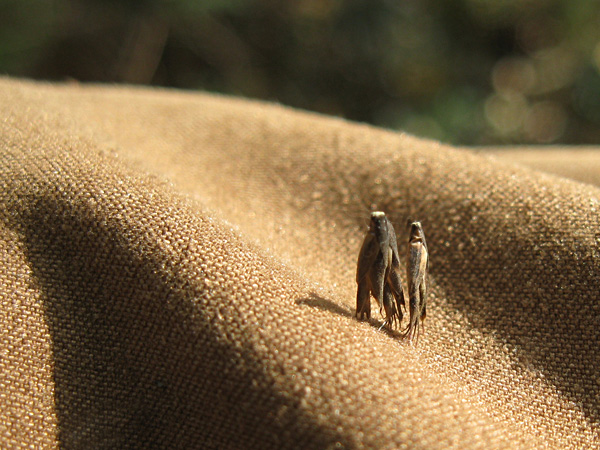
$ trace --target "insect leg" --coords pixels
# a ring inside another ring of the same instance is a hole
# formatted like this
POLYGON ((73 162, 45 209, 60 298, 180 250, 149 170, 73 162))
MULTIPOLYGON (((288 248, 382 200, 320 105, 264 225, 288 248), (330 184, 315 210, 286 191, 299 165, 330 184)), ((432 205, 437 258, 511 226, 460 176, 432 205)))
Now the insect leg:
POLYGON ((385 320, 384 325, 388 325, 388 328, 393 329, 395 325, 395 323, 401 321, 401 316, 399 312, 396 307, 394 295, 393 291, 389 283, 386 283, 384 290, 384 294, 383 305, 385 313, 385 320))
POLYGON ((422 306, 421 314, 420 317, 421 321, 424 321, 426 317, 427 290, 424 282, 422 282, 419 288, 422 306))
POLYGON ((418 305, 418 300, 414 294, 415 293, 411 293, 409 301, 409 311, 410 315, 409 322, 406 332, 406 334, 409 340, 412 340, 418 328, 418 319, 416 310, 418 305))
POLYGON ((395 267, 391 267, 388 277, 388 283, 395 299, 398 318, 399 323, 401 323, 403 318, 403 308, 405 308, 405 301, 403 289, 399 270, 395 267))

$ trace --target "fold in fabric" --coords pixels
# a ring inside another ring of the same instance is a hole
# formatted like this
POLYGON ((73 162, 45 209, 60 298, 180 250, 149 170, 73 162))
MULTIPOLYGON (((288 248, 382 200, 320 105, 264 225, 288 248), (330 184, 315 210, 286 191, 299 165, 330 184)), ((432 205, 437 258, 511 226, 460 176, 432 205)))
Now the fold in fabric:
POLYGON ((214 95, 160 89, 37 83, 0 78, 0 390, 0 443, 7 448, 383 448, 592 448, 600 445, 600 254, 599 191, 596 187, 509 163, 509 157, 491 157, 400 134, 275 105, 214 95), (354 320, 357 255, 368 224, 369 210, 384 210, 396 228, 404 272, 408 218, 422 222, 431 255, 426 329, 416 346, 378 329, 383 321, 375 307, 370 323, 354 320))

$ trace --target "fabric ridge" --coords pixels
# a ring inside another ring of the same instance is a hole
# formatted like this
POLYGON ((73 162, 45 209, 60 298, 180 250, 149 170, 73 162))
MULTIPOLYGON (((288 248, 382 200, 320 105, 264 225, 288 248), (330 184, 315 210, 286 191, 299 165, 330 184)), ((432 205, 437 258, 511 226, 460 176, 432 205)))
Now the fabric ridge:
POLYGON ((4 448, 420 448, 424 449, 593 448, 600 446, 600 239, 598 175, 590 165, 561 168, 576 150, 555 148, 556 170, 544 171, 544 152, 527 148, 488 154, 272 104, 205 93, 138 87, 46 83, 0 78, 0 315, 0 446, 4 448), (374 306, 371 321, 355 320, 357 258, 372 209, 385 211, 397 231, 404 283, 408 219, 420 220, 427 238, 430 267, 427 318, 417 346, 379 329, 383 319, 374 306))

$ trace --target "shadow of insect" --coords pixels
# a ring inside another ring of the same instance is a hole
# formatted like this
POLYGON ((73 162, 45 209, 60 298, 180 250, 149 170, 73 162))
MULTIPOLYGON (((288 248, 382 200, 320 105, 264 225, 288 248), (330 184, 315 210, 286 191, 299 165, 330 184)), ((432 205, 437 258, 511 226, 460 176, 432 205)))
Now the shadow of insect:
MULTIPOLYGON (((344 307, 329 299, 323 297, 313 292, 308 296, 296 299, 295 302, 298 305, 302 305, 328 312, 337 314, 343 317, 354 317, 354 314, 351 310, 344 307)), ((369 325, 384 332, 392 337, 401 337, 401 335, 398 331, 387 328, 383 328, 381 320, 378 320, 373 318, 368 320, 369 325)))

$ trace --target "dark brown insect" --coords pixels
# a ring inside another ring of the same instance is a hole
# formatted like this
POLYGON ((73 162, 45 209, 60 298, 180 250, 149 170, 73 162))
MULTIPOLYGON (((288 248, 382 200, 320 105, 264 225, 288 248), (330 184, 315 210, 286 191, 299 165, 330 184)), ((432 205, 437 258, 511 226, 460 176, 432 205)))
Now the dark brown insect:
POLYGON ((412 222, 410 225, 410 232, 408 246, 407 269, 409 308, 410 319, 406 334, 411 341, 416 337, 418 341, 419 330, 420 325, 424 327, 423 323, 426 317, 427 284, 427 280, 429 268, 429 255, 424 233, 420 222, 412 222))
POLYGON ((371 295, 376 299, 381 313, 385 320, 384 325, 392 330, 397 323, 399 327, 403 317, 402 307, 405 307, 405 303, 400 274, 400 264, 395 230, 383 211, 371 212, 371 217, 369 230, 364 240, 359 254, 356 279, 358 283, 356 317, 360 320, 371 318, 371 295))

